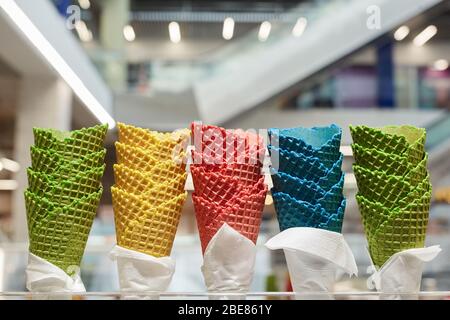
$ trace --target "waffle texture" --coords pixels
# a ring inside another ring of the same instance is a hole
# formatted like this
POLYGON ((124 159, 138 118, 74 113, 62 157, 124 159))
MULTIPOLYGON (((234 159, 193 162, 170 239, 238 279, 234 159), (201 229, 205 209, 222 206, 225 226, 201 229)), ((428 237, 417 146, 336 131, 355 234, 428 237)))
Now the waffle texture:
POLYGON ((420 248, 424 246, 431 198, 431 186, 427 166, 428 155, 425 151, 425 141, 426 133, 424 129, 411 126, 390 126, 379 128, 372 128, 364 126, 350 126, 353 142, 352 147, 355 159, 353 167, 358 187, 358 193, 356 197, 362 218, 372 260, 376 266, 380 267, 395 253, 412 248, 420 248))
POLYGON ((336 124, 325 127, 304 128, 300 127, 283 129, 273 128, 269 130, 269 134, 271 143, 268 147, 271 158, 271 170, 273 185, 272 194, 281 231, 295 227, 308 227, 325 229, 330 231, 341 232, 346 203, 342 193, 344 182, 344 175, 341 169, 343 156, 340 152, 340 147, 342 131, 336 124))
POLYGON ((80 265, 84 252, 87 240, 99 203, 102 194, 101 179, 105 168, 104 159, 106 152, 103 145, 107 130, 107 125, 99 125, 94 127, 82 129, 70 132, 64 132, 51 129, 33 128, 35 145, 31 147, 31 167, 27 169, 28 181, 28 187, 25 192, 25 199, 30 246, 30 252, 52 263, 70 275, 80 265))
POLYGON ((162 133, 121 123, 118 123, 119 141, 115 143, 116 148, 117 162, 114 166, 115 185, 111 188, 115 221, 117 244, 123 247, 157 257, 170 256, 181 214, 187 195, 184 189, 187 175, 185 168, 186 148, 190 133, 188 129, 170 133, 162 133))
POLYGON ((262 162, 265 151, 265 145, 261 136, 241 130, 231 130, 209 125, 201 125, 193 123, 191 127, 195 147, 192 153, 193 163, 190 167, 194 185, 194 192, 192 196, 203 253, 204 253, 211 239, 222 226, 226 223, 247 238, 256 243, 259 232, 267 189, 262 172, 262 162))

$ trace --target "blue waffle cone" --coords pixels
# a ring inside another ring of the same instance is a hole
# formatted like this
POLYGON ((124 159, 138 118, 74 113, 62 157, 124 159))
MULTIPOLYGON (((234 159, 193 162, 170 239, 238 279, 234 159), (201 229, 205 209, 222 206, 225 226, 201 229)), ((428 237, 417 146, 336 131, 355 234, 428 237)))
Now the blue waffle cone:
POLYGON ((295 199, 308 202, 314 205, 319 203, 328 213, 333 214, 338 210, 343 198, 342 192, 344 181, 344 175, 342 174, 340 181, 328 190, 323 189, 314 182, 297 178, 281 172, 272 175, 272 179, 274 187, 273 190, 276 192, 280 192, 288 194, 295 199))
POLYGON ((343 216, 345 209, 346 201, 344 198, 336 213, 329 215, 321 205, 313 205, 304 201, 299 201, 287 194, 280 192, 276 192, 272 194, 281 231, 295 227, 306 227, 319 228, 337 232, 341 232, 343 216))
POLYGON ((281 129, 273 128, 269 129, 269 135, 271 140, 271 144, 281 149, 298 153, 300 153, 308 157, 315 157, 319 159, 325 167, 330 168, 335 162, 339 160, 340 154, 339 150, 341 141, 342 132, 341 128, 333 124, 326 127, 321 127, 305 128, 301 127, 281 129))
POLYGON ((269 145, 269 150, 271 154, 272 168, 276 171, 283 172, 298 178, 312 181, 318 184, 322 189, 329 189, 341 180, 342 173, 341 168, 343 159, 343 155, 341 153, 339 160, 335 162, 331 168, 326 168, 318 158, 311 157, 307 157, 301 154, 295 152, 283 150, 269 145))

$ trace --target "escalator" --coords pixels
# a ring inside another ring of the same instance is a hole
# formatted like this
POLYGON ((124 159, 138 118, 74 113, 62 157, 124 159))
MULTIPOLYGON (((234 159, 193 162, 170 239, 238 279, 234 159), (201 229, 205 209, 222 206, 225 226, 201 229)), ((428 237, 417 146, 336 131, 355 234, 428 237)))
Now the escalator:
POLYGON ((222 53, 217 54, 217 59, 213 70, 208 77, 204 77, 195 81, 193 87, 196 105, 203 122, 222 123, 271 98, 366 45, 410 19, 440 3, 442 0, 424 0, 420 1, 400 0, 335 0, 333 1, 313 1, 308 10, 304 10, 301 6, 292 10, 291 15, 305 16, 308 21, 307 31, 300 37, 292 36, 292 25, 288 24, 274 25, 267 41, 261 42, 253 35, 241 39, 225 47, 222 53), (372 23, 379 13, 380 24, 372 23))

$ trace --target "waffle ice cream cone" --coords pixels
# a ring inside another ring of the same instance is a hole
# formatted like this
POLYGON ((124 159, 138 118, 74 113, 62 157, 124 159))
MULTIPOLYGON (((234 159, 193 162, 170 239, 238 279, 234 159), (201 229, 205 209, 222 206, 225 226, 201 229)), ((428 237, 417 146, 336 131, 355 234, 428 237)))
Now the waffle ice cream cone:
POLYGON ((195 152, 194 163, 199 164, 204 164, 215 165, 226 164, 234 162, 243 162, 245 158, 250 158, 253 164, 259 161, 264 157, 265 151, 265 146, 263 138, 258 134, 237 129, 227 130, 220 127, 209 125, 200 125, 192 122, 191 128, 194 139, 195 152))
MULTIPOLYGON (((307 227, 327 229, 328 223, 331 215, 327 212, 324 209, 320 204, 314 205, 305 201, 300 201, 286 194, 279 192, 272 193, 281 231, 291 228, 298 227, 307 227)), ((339 216, 342 216, 345 209, 345 199, 343 199, 337 211, 339 216)), ((340 232, 342 225, 342 220, 341 218, 339 225, 335 226, 331 231, 340 232)))
POLYGON ((117 239, 118 244, 125 248, 145 253, 157 257, 161 257, 170 256, 170 254, 182 210, 187 194, 182 193, 156 206, 146 201, 145 197, 141 197, 124 191, 116 187, 112 187, 113 204, 115 216, 117 239))
POLYGON ((103 165, 106 153, 105 149, 98 152, 92 153, 86 156, 76 160, 68 161, 66 160, 57 153, 44 149, 37 148, 33 146, 31 149, 31 154, 32 164, 31 168, 35 171, 50 174, 55 173, 63 176, 67 179, 76 174, 87 171, 93 168, 99 167, 103 165))
POLYGON ((271 141, 269 152, 271 156, 271 170, 273 185, 272 194, 281 231, 291 228, 300 227, 308 227, 324 229, 336 232, 341 232, 343 218, 346 202, 343 196, 344 175, 341 168, 343 159, 340 149, 342 131, 337 125, 331 125, 327 127, 272 129, 268 130, 271 141))
POLYGON ((269 135, 271 139, 271 144, 279 147, 280 149, 300 153, 308 157, 312 157, 319 158, 322 163, 328 168, 334 164, 339 158, 339 153, 342 131, 338 126, 333 124, 327 127, 302 128, 272 129, 269 130, 269 135))
POLYGON ((262 162, 265 151, 265 146, 262 137, 256 134, 239 129, 235 130, 227 130, 223 128, 209 125, 204 125, 193 123, 191 127, 195 148, 192 152, 193 163, 190 167, 195 190, 192 196, 196 214, 197 222, 203 253, 204 253, 211 239, 225 223, 235 230, 255 243, 258 235, 267 190, 262 173, 262 162))
POLYGON ((156 151, 157 147, 162 147, 162 154, 170 157, 175 147, 179 144, 185 145, 190 136, 190 132, 188 129, 167 133, 161 133, 154 131, 125 124, 119 122, 118 124, 119 141, 124 144, 130 146, 137 147, 151 151, 151 152, 156 151))
POLYGON ((336 184, 341 179, 342 173, 341 169, 343 158, 342 153, 339 158, 329 169, 324 166, 318 158, 309 158, 301 154, 289 151, 282 150, 274 147, 269 146, 272 159, 279 159, 272 161, 272 169, 274 165, 278 165, 278 171, 280 171, 301 179, 309 180, 317 183, 321 187, 325 189, 329 188, 336 184))
POLYGON ((184 188, 187 174, 184 171, 172 176, 172 173, 168 173, 165 180, 161 176, 156 179, 150 174, 131 169, 122 165, 114 165, 114 175, 117 187, 127 192, 139 195, 146 198, 150 203, 161 202, 168 200, 177 195, 184 192, 184 188), (156 201, 151 201, 154 197, 156 201))
POLYGON ((49 149, 55 151, 67 160, 77 159, 83 156, 85 156, 91 153, 101 151, 103 148, 103 143, 106 136, 107 129, 107 125, 99 125, 69 132, 64 132, 51 129, 34 128, 33 131, 35 139, 35 146, 44 149, 49 149))
POLYGON ((69 275, 76 271, 81 261, 92 223, 95 216, 102 192, 101 181, 105 166, 103 162, 106 151, 103 147, 103 143, 107 129, 106 124, 69 132, 65 132, 49 129, 34 128, 35 145, 31 147, 31 161, 32 165, 27 171, 29 187, 25 192, 25 198, 30 245, 30 252, 35 255, 60 268, 69 275))
MULTIPOLYGON (((357 165, 354 165, 354 170, 357 182, 359 193, 366 198, 379 202, 386 206, 390 207, 396 204, 400 201, 411 201, 416 195, 415 191, 418 187, 420 192, 425 193, 430 187, 428 174, 420 180, 415 174, 411 174, 412 177, 408 178, 408 174, 406 177, 402 177, 386 175, 383 171, 371 171, 357 165), (410 179, 412 183, 409 182, 410 179)), ((420 172, 421 177, 424 173, 420 172)), ((421 169, 417 171, 423 171, 421 169)))
POLYGON ((115 143, 118 164, 114 165, 115 186, 111 189, 114 209, 117 244, 121 247, 156 257, 166 257, 170 255, 181 213, 187 195, 184 190, 187 174, 185 170, 185 150, 190 133, 187 129, 172 133, 161 133, 120 123, 119 124, 119 141, 115 143))
POLYGON ((76 201, 70 205, 62 206, 56 206, 45 198, 40 197, 30 192, 26 192, 26 200, 29 217, 32 217, 32 221, 29 225, 30 241, 30 252, 55 265, 70 274, 70 269, 79 266, 83 255, 89 233, 94 219, 101 195, 102 189, 76 201))
POLYGON ((250 193, 237 197, 236 202, 230 206, 221 206, 207 200, 199 196, 193 195, 193 201, 196 214, 202 248, 203 253, 204 253, 211 239, 223 225, 225 223, 255 243, 257 239, 261 222, 262 212, 267 191, 267 187, 262 183, 261 190, 257 193, 250 193))
POLYGON ((349 126, 354 143, 362 147, 375 149, 386 153, 398 155, 405 155, 413 166, 423 159, 425 152, 424 148, 426 135, 425 129, 408 126, 388 126, 380 128, 372 128, 364 126, 349 126))
POLYGON ((354 169, 359 191, 357 196, 357 200, 363 220, 366 235, 369 245, 369 250, 374 264, 380 267, 394 254, 407 249, 423 247, 425 238, 431 195, 431 186, 428 173, 426 168, 428 156, 424 149, 425 139, 425 130, 409 126, 391 126, 380 128, 371 128, 363 126, 350 127, 354 142, 353 147, 356 162, 354 169))
POLYGON ((120 142, 115 142, 117 158, 118 163, 128 167, 132 169, 137 170, 144 172, 151 171, 158 163, 162 161, 167 162, 171 161, 174 164, 178 164, 181 168, 185 168, 185 161, 183 161, 185 157, 185 153, 184 152, 169 158, 159 159, 155 157, 152 153, 145 149, 138 147, 129 146, 124 144, 120 142))
POLYGON ((28 189, 31 192, 39 196, 45 197, 50 201, 61 205, 67 205, 78 199, 98 191, 101 185, 100 180, 103 174, 104 167, 100 167, 84 174, 79 174, 69 180, 51 180, 46 174, 35 172, 28 168, 28 180, 30 185, 28 189))

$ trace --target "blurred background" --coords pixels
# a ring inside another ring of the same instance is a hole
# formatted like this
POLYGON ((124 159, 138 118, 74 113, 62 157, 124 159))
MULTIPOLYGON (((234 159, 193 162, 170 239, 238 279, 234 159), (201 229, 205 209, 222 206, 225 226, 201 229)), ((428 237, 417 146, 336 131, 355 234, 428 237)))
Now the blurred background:
MULTIPOLYGON (((70 130, 108 121, 111 128, 107 140, 107 170, 103 182, 106 191, 113 184, 112 165, 115 161, 114 142, 117 138, 114 120, 162 131, 169 131, 185 127, 195 120, 231 128, 256 129, 274 127, 317 126, 335 123, 343 128, 342 151, 345 156, 343 169, 346 173, 345 192, 348 199, 343 232, 355 255, 361 277, 341 281, 335 290, 346 291, 365 290, 370 262, 357 205, 355 200, 356 184, 352 171, 351 137, 348 128, 350 124, 376 126, 395 124, 409 124, 426 128, 433 196, 427 244, 441 244, 443 251, 424 271, 422 290, 450 290, 450 0, 306 0, 302 1, 162 0, 0 0, 0 291, 25 291, 25 268, 27 261, 27 235, 23 191, 27 184, 26 169, 30 164, 29 147, 33 142, 32 127, 39 126, 70 130)), ((118 289, 117 269, 107 254, 115 243, 115 237, 110 192, 105 191, 88 244, 82 267, 82 276, 88 291, 113 291, 118 289)), ((202 260, 192 203, 189 198, 184 209, 173 252, 178 266, 170 291, 205 291, 200 268, 202 260)), ((289 289, 283 252, 269 252, 263 246, 264 242, 279 231, 270 194, 266 200, 252 291, 284 291, 289 289)))

